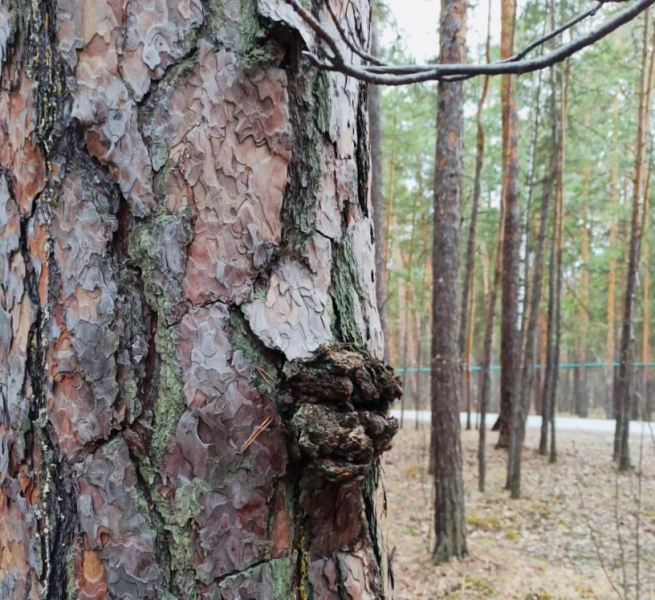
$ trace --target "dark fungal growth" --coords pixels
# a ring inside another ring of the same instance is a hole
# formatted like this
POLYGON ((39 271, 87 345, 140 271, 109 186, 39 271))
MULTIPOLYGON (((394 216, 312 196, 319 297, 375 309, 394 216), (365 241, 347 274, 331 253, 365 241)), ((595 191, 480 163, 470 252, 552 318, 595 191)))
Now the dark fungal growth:
POLYGON ((362 350, 357 350, 347 345, 331 345, 322 348, 309 360, 295 360, 288 363, 284 369, 278 395, 278 405, 287 429, 291 455, 308 464, 321 478, 331 481, 349 481, 363 475, 369 465, 391 446, 391 442, 398 428, 397 420, 387 415, 390 404, 402 396, 400 380, 389 366, 362 350))

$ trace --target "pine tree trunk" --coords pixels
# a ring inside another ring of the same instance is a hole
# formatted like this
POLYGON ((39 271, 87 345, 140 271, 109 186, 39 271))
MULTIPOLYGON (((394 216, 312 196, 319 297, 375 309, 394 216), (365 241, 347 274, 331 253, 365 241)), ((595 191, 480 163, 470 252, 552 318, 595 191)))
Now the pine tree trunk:
MULTIPOLYGON (((546 330, 544 379, 541 402, 541 414, 542 418, 540 435, 539 454, 544 455, 548 454, 549 426, 554 419, 557 382, 557 359, 556 346, 558 342, 557 319, 558 289, 560 281, 558 263, 558 246, 561 216, 561 175, 563 142, 563 121, 562 117, 564 113, 563 98, 558 110, 557 99, 559 73, 553 67, 550 74, 551 92, 551 116, 554 128, 558 133, 554 141, 555 147, 555 154, 553 158, 556 174, 554 184, 556 185, 555 192, 548 274, 548 296, 547 315, 545 324, 546 330)), ((555 1, 550 0, 550 15, 551 27, 554 23, 555 1)))
MULTIPOLYGON (((577 370, 578 383, 575 396, 575 412, 577 416, 585 418, 588 416, 589 404, 589 398, 587 386, 586 355, 587 333, 589 302, 589 276, 588 265, 590 249, 588 216, 589 218, 589 205, 590 167, 586 158, 583 170, 583 198, 581 234, 581 282, 579 322, 580 330, 578 342, 578 360, 579 366, 577 370)), ((585 124, 590 124, 590 116, 588 112, 585 116, 585 124)))
POLYGON ((642 65, 639 86, 639 104, 633 187, 632 211, 624 303, 619 356, 619 366, 617 380, 616 424, 614 452, 614 458, 619 461, 619 468, 624 471, 631 467, 629 451, 629 430, 634 392, 634 378, 633 373, 634 349, 633 318, 637 288, 637 276, 642 232, 641 223, 641 216, 645 186, 645 176, 648 171, 645 165, 645 155, 647 150, 650 109, 650 93, 653 77, 655 45, 649 53, 650 27, 650 10, 646 10, 644 17, 644 24, 642 42, 642 65))
POLYGON ((561 95, 559 125, 561 133, 559 137, 558 156, 557 185, 556 238, 554 320, 553 365, 549 404, 550 441, 549 462, 553 463, 557 462, 556 428, 557 394, 560 369, 561 336, 562 288, 563 273, 562 269, 563 247, 564 199, 564 184, 565 144, 567 125, 568 97, 568 86, 570 71, 570 63, 568 59, 561 68, 564 74, 557 77, 560 81, 561 95))
MULTIPOLYGON (((431 386, 432 408, 432 440, 431 445, 434 463, 435 499, 435 546, 432 559, 437 562, 465 555, 467 551, 465 525, 459 414, 460 396, 460 379, 458 335, 458 321, 452 317, 458 313, 460 215, 463 120, 463 82, 438 82, 437 136, 434 187, 433 270, 431 386)), ((441 63, 460 63, 465 61, 466 0, 442 0, 440 35, 441 63)))
MULTIPOLYGON (((429 362, 431 339, 425 339, 424 332, 431 331, 430 314, 430 292, 432 287, 431 276, 431 263, 429 230, 430 230, 428 219, 422 219, 421 232, 421 254, 424 258, 423 263, 423 275, 419 293, 418 308, 415 314, 417 335, 416 342, 417 346, 416 353, 418 357, 418 371, 417 375, 418 385, 418 392, 415 402, 416 417, 415 422, 415 430, 418 430, 421 424, 418 413, 421 408, 423 398, 429 397, 429 390, 424 390, 425 384, 430 385, 430 377, 424 378, 422 370, 429 362)), ((433 458, 428 460, 433 463, 433 458)))
MULTIPOLYGON (((651 417, 650 402, 649 398, 651 350, 650 345, 650 265, 650 246, 647 239, 642 239, 642 256, 643 260, 642 269, 642 345, 641 353, 643 365, 641 371, 642 376, 641 391, 637 407, 638 411, 637 417, 639 420, 650 421, 651 417)), ((652 160, 652 148, 649 148, 645 178, 644 201, 641 226, 642 236, 647 236, 647 219, 649 215, 650 199, 650 184, 652 160)), ((651 60, 655 58, 655 53, 651 55, 651 60)))
MULTIPOLYGON (((515 406, 518 389, 519 355, 518 307, 519 263, 519 167, 518 144, 518 124, 513 89, 515 80, 512 76, 504 75, 501 84, 503 135, 503 192, 505 204, 502 286, 501 338, 501 390, 498 447, 508 449, 510 442, 510 432, 512 425, 512 413, 515 406)), ((501 60, 512 56, 514 37, 514 23, 516 11, 516 0, 502 0, 501 60)))
POLYGON ((497 296, 499 291, 502 272, 503 225, 504 221, 504 203, 501 203, 501 209, 499 215, 497 248, 494 269, 493 282, 486 298, 487 307, 481 364, 479 400, 480 418, 478 452, 478 464, 479 470, 478 487, 480 492, 485 492, 486 468, 486 416, 488 409, 491 390, 491 376, 490 372, 497 296))
POLYGON ((526 421, 529 411, 530 399, 536 354, 536 332, 540 305, 543 273, 544 252, 550 202, 556 180, 559 139, 556 98, 552 93, 551 98, 551 158, 550 171, 545 178, 542 194, 539 217, 539 227, 535 252, 532 287, 530 302, 525 304, 529 314, 525 335, 525 351, 520 380, 520 391, 514 418, 512 430, 508 470, 508 484, 512 498, 520 498, 521 492, 521 455, 525 434, 526 421))
MULTIPOLYGON (((642 340, 641 357, 643 365, 641 371, 641 388, 639 396, 638 411, 637 419, 650 421, 649 406, 649 364, 651 360, 650 345, 650 300, 649 296, 650 286, 649 259, 650 250, 648 242, 643 241, 643 248, 642 304, 642 340)), ((642 215, 642 232, 646 231, 643 219, 648 212, 648 194, 645 195, 646 203, 642 215)))
MULTIPOLYGON (((614 415, 614 405, 615 401, 614 388, 615 334, 616 273, 616 260, 615 256, 617 236, 617 222, 616 213, 618 201, 618 151, 613 158, 611 170, 610 197, 610 211, 611 209, 609 240, 610 257, 609 262, 607 312, 606 373, 606 417, 611 419, 614 415)), ((616 149, 618 146, 618 127, 619 103, 617 98, 614 103, 613 141, 616 149)))
POLYGON ((525 347, 525 339, 527 334, 530 296, 530 260, 532 241, 532 230, 533 226, 531 213, 532 201, 534 193, 536 175, 538 170, 537 159, 538 142, 541 123, 541 98, 543 69, 537 73, 537 82, 534 97, 534 117, 532 127, 532 133, 530 145, 530 168, 526 178, 526 185, 527 195, 524 226, 522 234, 524 241, 525 250, 523 264, 523 307, 521 318, 519 342, 520 359, 521 365, 524 361, 525 347))
POLYGON ((555 384, 555 372, 556 368, 554 356, 556 310, 555 306, 556 300, 557 272, 557 252, 558 208, 559 203, 556 198, 552 232, 548 271, 549 275, 546 341, 546 360, 544 372, 544 381, 541 404, 541 431, 539 447, 539 453, 546 456, 548 452, 549 428, 550 418, 553 411, 551 407, 555 394, 553 388, 555 384))
MULTIPOLYGON (((483 110, 489 87, 489 76, 483 78, 482 91, 477 103, 476 124, 476 154, 473 195, 467 243, 466 260, 460 314, 459 347, 463 360, 467 399, 467 416, 466 429, 471 430, 471 377, 470 366, 473 331, 473 314, 475 278, 475 255, 477 224, 481 190, 481 182, 482 168, 484 163, 485 143, 484 127, 482 118, 483 110)), ((486 60, 490 63, 491 29, 491 4, 489 4, 488 11, 486 46, 486 60)))
MULTIPOLYGON (((9 599, 200 598, 333 599, 389 597, 377 516, 378 455, 388 447, 397 424, 386 417, 386 404, 399 394, 398 381, 380 361, 383 341, 375 300, 365 86, 336 74, 323 74, 307 66, 300 54, 313 35, 277 2, 211 2, 149 2, 15 1, 0 7, 1 56, 0 123, 0 456, 0 596, 9 599)), ((343 24, 358 42, 367 45, 369 1, 353 0, 348 10, 334 3, 343 24)))

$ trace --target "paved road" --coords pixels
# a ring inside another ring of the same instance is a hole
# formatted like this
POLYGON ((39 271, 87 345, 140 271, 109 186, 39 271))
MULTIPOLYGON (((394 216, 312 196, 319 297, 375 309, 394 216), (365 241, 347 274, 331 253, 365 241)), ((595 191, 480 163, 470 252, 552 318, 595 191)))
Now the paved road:
MULTIPOLYGON (((559 430, 576 430, 590 432, 597 432, 614 433, 615 429, 615 420, 568 417, 556 417, 556 428, 559 430)), ((644 435, 651 436, 651 427, 655 433, 655 423, 632 421, 630 424, 630 434, 640 435, 643 427, 644 435)), ((541 417, 536 415, 529 415, 527 422, 527 426, 531 428, 537 428, 541 427, 541 417)), ((418 418, 420 422, 430 422, 431 416, 430 411, 418 411, 418 418)), ((416 418, 417 414, 415 410, 405 410, 405 419, 413 422, 416 418)), ((489 426, 493 425, 498 415, 495 413, 487 413, 487 422, 489 426)), ((391 415, 400 418, 400 410, 391 410, 391 415)), ((466 413, 460 413, 460 420, 463 425, 466 421, 466 413)), ((475 423, 476 415, 472 414, 472 422, 475 423)))

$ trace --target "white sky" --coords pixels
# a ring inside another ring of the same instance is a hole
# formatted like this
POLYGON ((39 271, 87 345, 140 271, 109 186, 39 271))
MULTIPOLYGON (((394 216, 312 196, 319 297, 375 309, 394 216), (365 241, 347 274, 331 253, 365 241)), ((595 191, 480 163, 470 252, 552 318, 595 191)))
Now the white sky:
MULTIPOLYGON (((438 40, 437 35, 440 0, 384 0, 392 12, 403 35, 408 52, 416 58, 417 62, 421 63, 438 54, 438 40)), ((467 36, 469 51, 486 39, 488 1, 480 0, 477 6, 469 11, 468 34, 467 36)), ((497 41, 500 28, 500 2, 492 0, 492 39, 497 41)), ((385 38, 382 43, 389 43, 393 40, 385 38)))

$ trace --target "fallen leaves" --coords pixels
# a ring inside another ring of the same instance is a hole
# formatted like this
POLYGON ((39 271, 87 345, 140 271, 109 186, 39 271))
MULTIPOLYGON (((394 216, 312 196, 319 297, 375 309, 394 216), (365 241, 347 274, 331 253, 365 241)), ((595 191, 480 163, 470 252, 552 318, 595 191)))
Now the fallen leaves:
MULTIPOLYGON (((554 466, 535 452, 537 431, 529 431, 524 452, 523 499, 511 501, 505 489, 506 452, 493 449, 496 437, 492 435, 487 451, 487 493, 477 492, 477 431, 462 432, 469 555, 466 559, 436 566, 432 564, 430 552, 435 539, 432 529, 433 481, 427 470, 429 431, 426 427, 415 432, 413 425, 399 431, 393 450, 383 460, 389 505, 387 523, 389 547, 395 546, 394 567, 397 600, 475 599, 566 600, 589 598, 609 599, 618 597, 607 576, 622 595, 636 598, 637 558, 639 553, 640 599, 655 596, 655 456, 648 446, 644 447, 640 501, 638 469, 626 474, 618 474, 611 460, 612 438, 608 434, 563 432, 559 434, 559 461, 554 466), (599 557, 603 560, 607 575, 603 571, 599 557)), ((633 439, 634 462, 638 460, 638 439, 633 439)))

